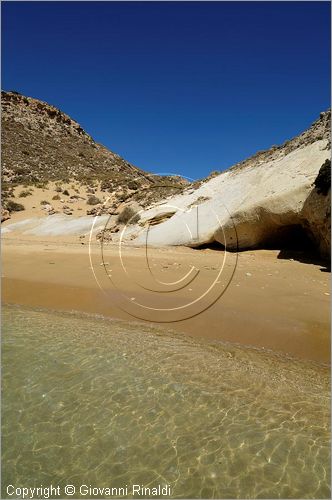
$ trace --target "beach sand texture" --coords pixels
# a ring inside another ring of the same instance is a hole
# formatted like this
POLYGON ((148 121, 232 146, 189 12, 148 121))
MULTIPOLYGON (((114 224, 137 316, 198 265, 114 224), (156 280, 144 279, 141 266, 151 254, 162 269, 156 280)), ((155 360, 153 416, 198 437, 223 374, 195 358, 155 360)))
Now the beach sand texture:
MULTIPOLYGON (((293 356, 329 363, 330 351, 329 345, 330 299, 329 274, 323 265, 281 258, 282 252, 271 250, 240 252, 235 263, 235 254, 230 254, 228 278, 234 273, 226 292, 210 307, 200 314, 182 321, 168 323, 167 327, 198 337, 214 339, 255 346, 289 354, 293 356)), ((50 236, 38 237, 17 231, 3 234, 3 302, 61 310, 76 310, 129 320, 136 319, 128 314, 126 305, 130 299, 144 298, 146 292, 141 287, 148 275, 144 248, 126 247, 124 252, 127 269, 132 278, 122 281, 122 272, 117 245, 108 245, 104 250, 104 263, 111 265, 113 274, 122 285, 122 290, 116 290, 108 279, 103 263, 100 244, 93 242, 90 263, 88 242, 79 244, 77 236, 58 237, 50 236), (99 288, 91 268, 91 262, 103 289, 99 288), (118 300, 123 291, 125 297, 122 302, 118 300)), ((204 292, 214 278, 223 252, 211 249, 197 250, 181 247, 149 249, 149 264, 157 277, 165 282, 174 282, 194 267, 200 271, 200 278, 197 282, 198 292, 204 292)), ((148 297, 149 305, 163 308, 169 299, 160 294, 153 294, 148 297)), ((188 302, 191 293, 189 286, 180 291, 180 298, 188 302)))

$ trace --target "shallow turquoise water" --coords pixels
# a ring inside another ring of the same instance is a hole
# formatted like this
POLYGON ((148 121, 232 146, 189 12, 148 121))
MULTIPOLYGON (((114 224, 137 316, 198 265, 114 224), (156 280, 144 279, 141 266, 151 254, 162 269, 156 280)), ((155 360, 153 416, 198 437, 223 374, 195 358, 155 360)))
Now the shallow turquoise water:
MULTIPOLYGON (((171 497, 182 498, 330 498, 329 375, 327 368, 258 351, 225 344, 208 344, 174 333, 147 326, 84 316, 6 307, 3 311, 2 359, 2 498, 9 498, 5 488, 10 484, 20 487, 59 485, 64 499, 63 487, 67 484, 75 485, 76 495, 67 498, 91 498, 78 492, 81 484, 97 487, 128 487, 128 497, 132 497, 130 485, 135 484, 149 486, 170 485, 171 497)), ((107 498, 102 494, 93 498, 107 498)))

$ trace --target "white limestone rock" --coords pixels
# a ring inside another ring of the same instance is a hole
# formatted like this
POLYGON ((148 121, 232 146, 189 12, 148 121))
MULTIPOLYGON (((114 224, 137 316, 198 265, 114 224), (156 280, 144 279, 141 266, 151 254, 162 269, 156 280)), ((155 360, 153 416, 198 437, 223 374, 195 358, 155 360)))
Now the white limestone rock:
POLYGON ((230 250, 256 248, 265 245, 268 241, 278 239, 281 230, 290 226, 302 226, 315 241, 323 255, 329 252, 329 243, 325 243, 328 226, 322 219, 331 216, 327 212, 325 201, 315 194, 313 184, 323 163, 330 157, 329 138, 330 113, 326 112, 304 133, 280 147, 273 147, 269 151, 260 153, 240 164, 201 184, 197 189, 169 198, 141 213, 140 225, 136 227, 137 237, 133 240, 133 244, 144 244, 148 239, 148 244, 153 246, 174 245, 199 246, 216 241, 222 244, 230 250))

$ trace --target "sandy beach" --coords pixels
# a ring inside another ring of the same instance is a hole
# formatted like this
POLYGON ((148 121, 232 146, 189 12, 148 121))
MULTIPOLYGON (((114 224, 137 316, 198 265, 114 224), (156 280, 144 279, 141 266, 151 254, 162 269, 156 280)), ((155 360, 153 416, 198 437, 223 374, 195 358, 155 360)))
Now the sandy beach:
MULTIPOLYGON (((234 267, 234 253, 230 264, 234 274, 226 291, 213 305, 194 317, 175 322, 167 323, 167 327, 197 337, 254 346, 288 354, 295 357, 326 363, 330 360, 329 317, 329 273, 323 265, 282 258, 280 251, 270 250, 240 252, 234 267)), ((2 297, 3 303, 16 304, 60 310, 74 310, 129 320, 135 319, 117 304, 117 296, 120 292, 115 289, 101 290, 92 271, 89 256, 89 246, 87 242, 78 243, 78 237, 40 237, 23 235, 17 232, 2 235, 3 281, 2 297)), ((186 272, 190 265, 201 271, 201 279, 197 286, 204 290, 218 267, 222 251, 213 249, 195 250, 183 247, 149 249, 150 260, 154 272, 167 281, 174 281, 186 272)), ((147 268, 144 248, 127 247, 125 251, 127 268, 144 280, 147 273, 147 268)), ((100 244, 94 241, 90 249, 94 269, 104 273, 100 244)), ((119 272, 118 246, 112 245, 107 247, 107 260, 112 262, 112 272, 119 272)), ((130 281, 123 285, 129 297, 135 288, 130 281)), ((162 299, 157 293, 158 306, 162 299)), ((183 290, 184 295, 190 292, 183 290)))
POLYGON ((331 499, 331 185, 330 6, 325 2, 102 2, 6 2, 3 8, 3 87, 1 93, 1 241, 2 245, 1 398, 1 498, 195 499, 331 499))

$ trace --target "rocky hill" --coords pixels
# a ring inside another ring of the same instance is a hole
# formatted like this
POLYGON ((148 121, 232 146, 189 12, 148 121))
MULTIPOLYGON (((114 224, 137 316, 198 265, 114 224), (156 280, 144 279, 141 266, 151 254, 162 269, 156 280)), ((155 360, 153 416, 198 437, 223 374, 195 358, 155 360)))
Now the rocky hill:
POLYGON ((147 235, 151 245, 183 245, 195 247, 217 243, 231 250, 272 247, 281 248, 293 245, 305 247, 309 243, 313 244, 325 258, 330 254, 330 182, 331 177, 330 154, 330 110, 321 113, 318 119, 303 133, 279 146, 258 153, 221 173, 215 172, 206 179, 189 184, 180 178, 156 177, 132 165, 91 138, 78 123, 56 108, 40 101, 12 92, 2 92, 3 189, 5 214, 4 219, 10 217, 10 212, 25 209, 25 218, 30 217, 38 227, 40 216, 52 216, 52 231, 58 223, 60 233, 76 217, 89 226, 90 222, 82 219, 82 215, 111 215, 110 224, 98 236, 104 240, 116 241, 121 227, 129 221, 128 243, 145 244, 147 235))
POLYGON ((140 187, 158 183, 163 185, 159 190, 155 189, 151 192, 144 190, 144 205, 152 201, 173 192, 171 188, 166 190, 165 185, 176 185, 177 189, 181 186, 186 184, 182 179, 164 178, 153 176, 131 164, 102 145, 95 142, 91 136, 85 132, 77 122, 55 107, 37 99, 24 96, 16 92, 2 92, 2 170, 3 192, 5 198, 11 195, 12 187, 19 184, 28 186, 33 185, 42 185, 51 181, 61 181, 65 183, 73 180, 88 185, 93 181, 99 181, 101 190, 107 192, 121 191, 121 196, 125 198, 130 191, 131 197, 141 199, 140 187))
MULTIPOLYGON (((272 161, 277 160, 297 149, 308 145, 320 140, 326 139, 327 141, 326 149, 331 149, 331 111, 330 109, 324 112, 321 112, 319 118, 306 130, 299 135, 289 140, 286 140, 282 145, 274 145, 267 149, 260 151, 230 167, 228 170, 236 171, 254 166, 259 165, 268 161, 272 161)), ((192 186, 196 188, 212 178, 222 173, 214 170, 207 178, 199 180, 193 183, 192 186)))
POLYGON ((267 150, 259 151, 249 158, 233 166, 231 170, 237 170, 254 165, 258 165, 264 162, 277 160, 300 148, 307 146, 321 140, 327 140, 326 148, 328 151, 331 147, 330 138, 331 140, 331 109, 324 112, 321 112, 319 118, 306 130, 299 135, 291 139, 286 141, 282 144, 273 146, 267 150))

